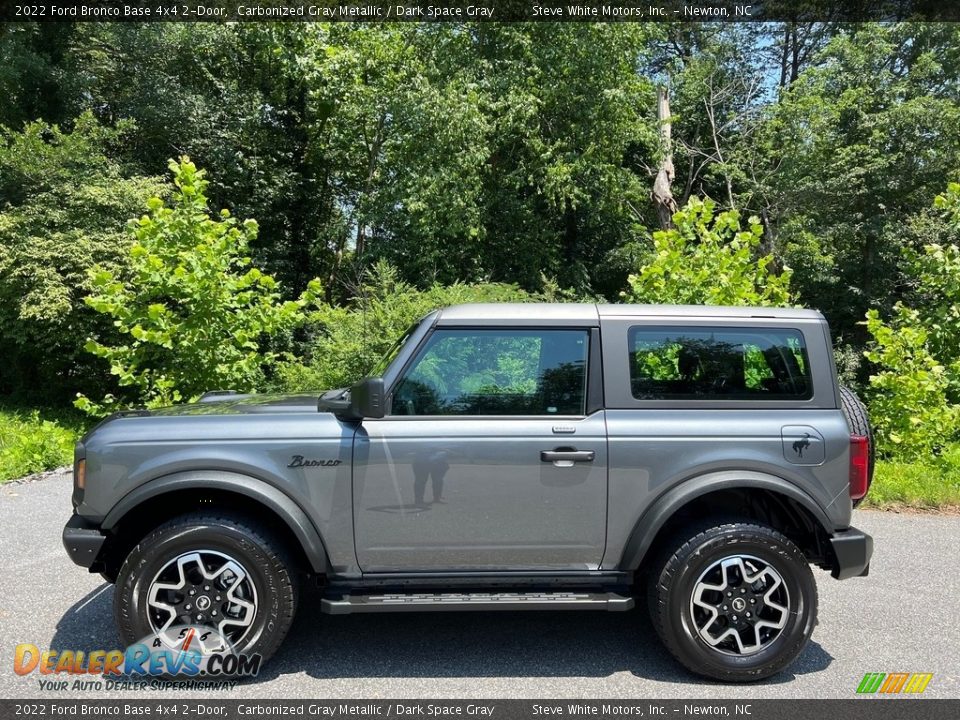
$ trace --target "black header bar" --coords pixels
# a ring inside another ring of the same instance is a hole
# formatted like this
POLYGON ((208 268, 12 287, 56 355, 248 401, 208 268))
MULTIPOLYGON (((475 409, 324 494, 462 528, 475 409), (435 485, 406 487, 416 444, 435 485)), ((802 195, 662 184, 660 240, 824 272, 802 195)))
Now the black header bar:
MULTIPOLYGON (((88 699, 82 696, 68 700, 0 700, 0 718, 28 717, 34 720, 53 718, 60 720, 125 720, 131 716, 207 720, 257 720, 278 718, 346 720, 531 720, 552 716, 567 720, 682 720, 688 718, 736 718, 740 720, 822 720, 827 717, 848 720, 952 720, 960 714, 960 700, 928 700, 920 698, 885 698, 834 700, 660 700, 656 699, 604 700, 555 699, 537 700, 332 700, 282 699, 240 700, 217 697, 201 699, 178 697, 175 692, 161 699, 144 699, 131 692, 128 697, 110 700, 88 699)), ((144 684, 164 683, 154 679, 144 684)))
POLYGON ((0 21, 79 22, 123 21, 130 22, 255 22, 259 21, 368 22, 424 21, 441 22, 724 22, 764 21, 795 22, 951 21, 960 21, 960 2, 953 0, 631 0, 564 2, 553 0, 491 0, 414 2, 374 0, 347 2, 339 0, 118 0, 38 1, 0 0, 0 21))

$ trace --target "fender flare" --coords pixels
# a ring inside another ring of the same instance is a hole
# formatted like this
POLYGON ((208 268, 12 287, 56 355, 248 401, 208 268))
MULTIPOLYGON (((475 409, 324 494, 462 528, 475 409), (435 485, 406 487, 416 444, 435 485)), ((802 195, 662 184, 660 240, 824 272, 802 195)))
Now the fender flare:
POLYGON ((216 470, 202 471, 197 470, 174 473, 156 478, 136 488, 121 499, 108 513, 100 525, 103 530, 112 530, 126 514, 148 500, 171 492, 190 489, 227 491, 242 495, 261 503, 281 518, 300 544, 313 571, 321 574, 326 572, 329 566, 327 554, 321 537, 314 524, 300 506, 286 494, 270 484, 251 476, 233 472, 216 470))
POLYGON ((812 515, 828 535, 832 535, 830 520, 821 506, 808 494, 792 483, 777 476, 754 471, 719 471, 691 478, 678 484, 659 497, 639 518, 624 548, 619 565, 620 570, 634 571, 638 569, 657 534, 675 513, 692 500, 712 492, 728 489, 759 489, 773 491, 795 501, 812 515))

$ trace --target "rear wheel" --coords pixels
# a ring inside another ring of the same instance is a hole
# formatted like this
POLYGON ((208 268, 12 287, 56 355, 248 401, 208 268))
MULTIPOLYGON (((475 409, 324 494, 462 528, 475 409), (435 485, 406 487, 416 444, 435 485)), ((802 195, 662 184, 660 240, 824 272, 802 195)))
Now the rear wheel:
POLYGON ((183 638, 183 628, 207 628, 199 636, 201 651, 211 651, 217 648, 203 643, 227 644, 237 653, 260 654, 265 662, 278 649, 292 622, 297 604, 297 580, 283 546, 268 530, 244 518, 227 514, 190 513, 171 520, 154 530, 131 551, 120 569, 115 592, 115 617, 121 638, 128 646, 149 637, 176 648, 183 638))
POLYGON ((668 650, 691 671, 715 679, 729 681, 754 681, 773 675, 788 666, 806 646, 816 622, 817 592, 812 572, 801 550, 786 537, 769 526, 740 522, 701 526, 679 535, 664 548, 648 582, 648 603, 655 629, 668 650))

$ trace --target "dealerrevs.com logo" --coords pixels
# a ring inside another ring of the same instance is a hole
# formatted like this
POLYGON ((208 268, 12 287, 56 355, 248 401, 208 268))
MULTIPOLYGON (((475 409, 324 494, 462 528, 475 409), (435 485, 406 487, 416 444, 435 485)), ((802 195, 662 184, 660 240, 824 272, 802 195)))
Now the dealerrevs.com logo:
POLYGON ((161 634, 149 636, 123 650, 43 650, 30 643, 17 645, 14 655, 14 672, 21 676, 40 675, 41 690, 98 690, 128 687, 132 689, 145 687, 144 678, 162 678, 177 682, 183 680, 252 677, 259 673, 262 657, 258 654, 236 653, 226 639, 213 629, 195 626, 170 627, 161 634), (103 681, 77 680, 77 675, 101 676, 111 687, 104 687, 103 681), (70 679, 59 679, 64 675, 75 676, 70 679))
POLYGON ((866 673, 857 688, 857 694, 881 694, 885 695, 904 694, 920 694, 924 692, 933 677, 933 673, 866 673))

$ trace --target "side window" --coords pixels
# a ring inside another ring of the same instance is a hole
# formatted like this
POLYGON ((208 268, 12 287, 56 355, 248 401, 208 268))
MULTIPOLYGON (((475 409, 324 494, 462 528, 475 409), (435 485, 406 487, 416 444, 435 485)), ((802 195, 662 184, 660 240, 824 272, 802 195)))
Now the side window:
POLYGON ((452 329, 435 331, 396 385, 392 400, 392 415, 583 415, 585 406, 588 335, 587 330, 468 330, 452 329))
POLYGON ((634 326, 629 331, 631 390, 635 399, 662 400, 680 399, 697 400, 808 400, 813 396, 807 352, 802 333, 794 329, 758 328, 655 327, 634 326))

